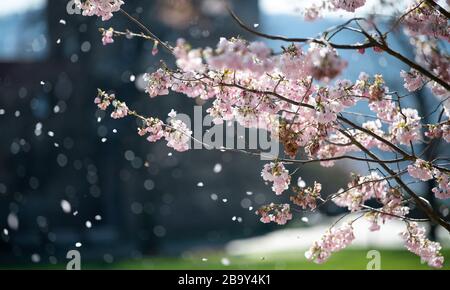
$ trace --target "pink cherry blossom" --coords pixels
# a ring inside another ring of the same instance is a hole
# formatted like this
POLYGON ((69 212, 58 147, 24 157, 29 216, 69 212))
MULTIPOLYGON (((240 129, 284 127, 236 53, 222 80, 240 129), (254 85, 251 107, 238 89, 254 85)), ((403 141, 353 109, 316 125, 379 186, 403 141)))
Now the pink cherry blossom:
POLYGON ((370 222, 369 231, 376 231, 380 230, 382 224, 384 224, 388 221, 398 217, 400 218, 405 217, 409 214, 410 208, 404 204, 401 192, 395 188, 391 188, 387 190, 381 195, 375 199, 383 206, 376 211, 370 211, 364 215, 365 219, 370 222))
POLYGON ((404 87, 410 92, 416 91, 417 90, 421 88, 424 84, 424 79, 421 75, 420 73, 415 70, 411 69, 409 73, 403 70, 400 73, 401 77, 403 77, 405 84, 404 82, 404 87))
POLYGON ((334 78, 341 73, 343 69, 347 66, 347 62, 339 57, 336 50, 330 47, 326 46, 312 44, 306 55, 305 60, 305 68, 308 73, 312 75, 312 77, 318 80, 328 81, 334 78))
POLYGON ((186 72, 193 71, 202 71, 204 67, 203 62, 201 49, 191 49, 190 45, 183 39, 178 39, 176 47, 174 49, 174 53, 177 59, 176 63, 179 68, 186 72))
POLYGON ((144 80, 147 84, 146 91, 150 96, 151 97, 155 97, 161 95, 165 95, 169 94, 169 88, 171 85, 169 81, 169 78, 163 69, 158 69, 157 71, 151 74, 145 74, 144 76, 144 80))
MULTIPOLYGON (((186 124, 180 120, 172 118, 169 122, 164 136, 167 141, 167 146, 172 148, 180 152, 188 150, 191 139, 192 131, 188 128, 186 124)), ((170 115, 174 115, 172 112, 170 115)))
POLYGON ((165 133, 164 129, 164 125, 162 121, 156 118, 150 118, 146 119, 144 123, 144 127, 138 129, 138 133, 140 136, 144 136, 148 134, 147 140, 150 142, 155 142, 159 140, 164 137, 165 133))
POLYGON ((114 41, 113 37, 114 33, 115 32, 111 29, 109 29, 103 32, 103 34, 102 41, 103 45, 107 45, 113 43, 114 41))
POLYGON ((370 221, 369 231, 373 232, 378 231, 381 229, 380 222, 380 214, 376 212, 370 212, 364 215, 364 216, 366 220, 370 221))
POLYGON ((94 101, 95 104, 97 104, 98 108, 104 111, 105 110, 111 105, 111 101, 115 99, 115 95, 113 94, 109 95, 104 92, 100 90, 98 90, 98 94, 94 101))
POLYGON ((355 176, 353 181, 348 184, 348 189, 338 192, 335 198, 333 198, 333 202, 337 205, 343 207, 347 207, 351 211, 356 211, 360 210, 366 201, 371 199, 376 198, 381 200, 386 194, 388 189, 388 184, 386 180, 377 173, 378 172, 373 171, 369 175, 365 176, 355 176))
POLYGON ((84 16, 91 16, 95 15, 101 17, 103 21, 109 20, 113 15, 113 13, 119 11, 121 7, 124 3, 122 0, 75 0, 75 4, 81 9, 84 16))
POLYGON ((422 2, 422 4, 418 5, 419 1, 416 0, 409 6, 407 10, 412 12, 406 14, 402 21, 405 25, 405 29, 407 33, 414 36, 421 35, 425 35, 432 36, 438 38, 442 38, 448 41, 450 36, 449 34, 447 18, 434 8, 426 2, 422 2))
POLYGON ((426 136, 431 139, 435 139, 440 138, 442 137, 444 133, 442 128, 444 127, 433 125, 428 125, 428 131, 425 132, 425 136, 426 136))
POLYGON ((397 115, 398 113, 398 108, 394 102, 390 100, 383 100, 379 101, 369 102, 369 108, 374 112, 376 112, 378 118, 382 120, 384 120, 388 122, 392 122, 397 115))
POLYGON ((434 176, 436 181, 438 185, 432 189, 433 194, 434 193, 437 198, 442 199, 449 199, 450 197, 450 181, 449 174, 444 172, 438 171, 440 170, 435 169, 434 172, 434 176))
POLYGON ((296 187, 292 190, 297 194, 295 196, 291 196, 290 199, 293 203, 303 208, 304 209, 308 209, 315 210, 317 206, 317 200, 320 199, 320 193, 322 189, 322 185, 319 183, 315 182, 313 187, 304 188, 296 187))
POLYGON ((433 173, 432 168, 429 163, 421 159, 417 159, 414 164, 410 165, 409 164, 407 168, 409 175, 410 175, 415 178, 419 179, 423 181, 427 181, 433 178, 433 173))
POLYGON ((374 81, 372 85, 369 86, 368 91, 368 95, 371 101, 381 101, 385 96, 388 89, 385 85, 385 83, 382 75, 376 74, 374 77, 374 81))
POLYGON ((114 119, 118 119, 126 117, 128 114, 129 110, 126 104, 122 102, 115 100, 112 103, 115 109, 114 110, 111 114, 111 117, 114 119))
POLYGON ((396 140, 401 144, 408 145, 412 142, 417 141, 420 137, 421 133, 421 125, 420 121, 421 119, 418 115, 417 110, 409 108, 405 108, 398 112, 394 119, 390 130, 396 140))
POLYGON ((428 265, 432 267, 439 268, 443 267, 444 257, 440 254, 441 246, 438 242, 429 241, 426 236, 426 232, 423 227, 419 227, 417 223, 413 222, 408 224, 406 231, 405 231, 400 234, 403 239, 405 243, 405 247, 410 251, 414 253, 420 257, 423 262, 427 262, 428 265))
POLYGON ((366 0, 332 0, 332 2, 336 9, 337 8, 343 9, 350 12, 354 12, 356 9, 365 5, 366 0))
POLYGON ((314 5, 310 7, 307 7, 304 12, 304 17, 305 21, 313 21, 317 20, 320 16, 320 13, 318 8, 314 5))
POLYGON ((152 54, 153 56, 157 55, 159 51, 158 48, 158 43, 159 42, 155 41, 152 49, 152 54))
POLYGON ((283 163, 279 162, 270 162, 272 163, 265 164, 263 169, 261 173, 262 178, 266 181, 273 182, 272 190, 278 195, 281 195, 283 191, 289 188, 289 185, 291 180, 291 176, 289 175, 289 171, 285 168, 283 163))
POLYGON ((337 252, 345 248, 350 244, 351 244, 355 237, 353 231, 353 226, 349 223, 347 223, 342 226, 338 228, 332 228, 325 233, 319 241, 314 242, 310 249, 305 253, 305 257, 309 260, 311 260, 319 264, 323 263, 330 257, 332 253, 337 252))
POLYGON ((255 213, 261 216, 260 221, 264 223, 267 223, 274 222, 280 225, 284 225, 288 221, 292 219, 292 215, 290 211, 290 205, 288 204, 276 204, 273 203, 269 204, 262 207, 255 213))
POLYGON ((443 135, 443 139, 447 142, 450 143, 450 125, 443 125, 442 128, 443 135))

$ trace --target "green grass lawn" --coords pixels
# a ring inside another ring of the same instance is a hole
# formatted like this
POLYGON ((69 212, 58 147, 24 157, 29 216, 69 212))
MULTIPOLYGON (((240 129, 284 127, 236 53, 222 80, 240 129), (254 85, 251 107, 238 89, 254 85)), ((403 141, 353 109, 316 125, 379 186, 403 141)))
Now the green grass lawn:
MULTIPOLYGON (((226 256, 230 263, 229 267, 222 265, 221 261, 224 256, 216 253, 202 255, 198 254, 188 258, 166 258, 162 257, 146 258, 139 260, 118 261, 112 264, 96 264, 92 263, 82 264, 82 269, 151 269, 187 270, 191 269, 196 270, 232 269, 237 270, 253 269, 264 270, 275 270, 318 269, 365 269, 369 259, 366 258, 367 250, 352 249, 348 249, 335 254, 329 259, 327 263, 320 265, 306 261, 301 252, 276 254, 261 256, 226 256), (205 261, 201 259, 208 259, 205 261)), ((404 250, 381 250, 381 269, 431 269, 426 265, 420 263, 420 259, 415 255, 404 250)), ((65 265, 36 265, 31 269, 65 269, 65 265)), ((446 259, 444 269, 450 269, 450 249, 441 251, 446 259)), ((2 265, 1 268, 7 268, 24 269, 30 267, 12 266, 2 265)))

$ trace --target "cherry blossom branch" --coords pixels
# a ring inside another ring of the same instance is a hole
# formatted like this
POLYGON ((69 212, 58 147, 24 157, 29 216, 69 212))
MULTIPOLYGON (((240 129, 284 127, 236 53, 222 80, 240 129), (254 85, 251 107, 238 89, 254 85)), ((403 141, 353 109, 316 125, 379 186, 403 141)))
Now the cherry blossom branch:
POLYGON ((127 30, 126 32, 119 31, 112 29, 99 28, 100 33, 104 33, 108 31, 108 30, 112 31, 113 35, 116 36, 122 36, 127 38, 134 37, 142 38, 147 40, 156 41, 157 41, 156 39, 143 33, 138 33, 132 32, 127 30))
POLYGON ((405 160, 415 160, 414 156, 413 156, 409 154, 405 151, 391 142, 380 136, 369 130, 365 128, 360 126, 346 118, 338 115, 338 119, 346 123, 352 127, 371 136, 380 141, 384 143, 394 150, 399 153, 403 156, 405 160))
MULTIPOLYGON (((366 160, 362 159, 361 161, 368 161, 378 163, 394 163, 408 160, 413 161, 418 158, 413 154, 411 155, 402 149, 391 142, 369 130, 365 128, 358 125, 346 118, 341 115, 338 115, 337 118, 342 121, 348 124, 353 128, 365 133, 384 143, 402 155, 404 157, 401 159, 395 160, 392 162, 389 161, 385 162, 382 160, 369 160, 371 159, 366 160)), ((218 82, 216 86, 228 87, 232 87, 240 89, 247 92, 263 95, 270 95, 275 97, 281 100, 295 105, 300 106, 314 110, 316 109, 311 105, 294 101, 279 94, 273 91, 264 91, 248 88, 236 83, 237 82, 232 83, 218 82)), ((173 77, 182 81, 195 82, 202 82, 203 79, 208 79, 212 80, 209 76, 205 74, 200 78, 192 79, 188 80, 179 78, 172 73, 166 66, 166 68, 173 77)), ((449 170, 432 164, 432 166, 444 172, 449 172, 449 170)))
MULTIPOLYGON (((278 161, 283 162, 289 164, 294 164, 298 163, 305 164, 317 162, 322 162, 338 160, 347 159, 365 162, 384 163, 397 163, 405 160, 404 158, 400 159, 386 160, 378 160, 363 158, 358 157, 349 155, 339 156, 327 158, 311 159, 306 160, 292 159, 287 159, 272 157, 262 152, 253 152, 243 149, 237 149, 224 147, 216 148, 195 138, 191 135, 187 135, 191 140, 198 143, 202 145, 206 148, 210 150, 214 149, 217 150, 243 153, 259 157, 268 157, 273 161, 278 161)), ((144 122, 148 122, 149 118, 142 115, 133 110, 128 110, 127 113, 128 115, 136 117, 144 122)), ((178 130, 169 125, 163 122, 163 126, 174 130, 178 130)), ((183 131, 179 131, 180 133, 185 134, 183 131)))
POLYGON ((422 66, 409 59, 403 55, 396 51, 390 48, 384 39, 386 38, 386 34, 381 34, 376 25, 372 24, 374 28, 378 31, 379 35, 381 41, 374 38, 367 32, 356 22, 361 29, 362 34, 364 34, 369 41, 375 44, 375 46, 401 61, 406 64, 410 67, 418 71, 423 75, 440 84, 450 92, 450 84, 443 80, 438 77, 422 66))
MULTIPOLYGON (((288 103, 298 106, 300 106, 314 110, 316 109, 311 105, 304 103, 297 102, 281 95, 273 91, 262 91, 245 87, 236 83, 227 83, 221 82, 216 85, 227 87, 235 87, 247 92, 265 95, 270 95, 288 103)), ((381 137, 369 130, 362 127, 358 125, 346 118, 338 114, 338 119, 350 125, 354 128, 367 134, 384 143, 393 149, 401 154, 407 159, 404 160, 414 160, 415 158, 402 149, 386 139, 381 137)), ((204 75, 205 78, 209 78, 208 76, 204 75)), ((198 78, 194 81, 200 81, 198 78)))
MULTIPOLYGON (((384 143, 399 153, 403 155, 403 159, 389 160, 380 160, 360 159, 360 161, 366 161, 378 163, 395 163, 408 160, 413 161, 417 159, 414 154, 412 156, 405 151, 391 142, 369 130, 356 124, 348 119, 338 114, 338 119, 348 124, 353 128, 365 133, 384 143)), ((283 96, 273 91, 262 91, 248 88, 243 86, 236 83, 228 83, 220 82, 215 85, 226 87, 233 87, 241 89, 241 90, 257 94, 266 95, 271 95, 281 100, 299 106, 301 106, 314 110, 316 109, 311 105, 294 101, 283 96)), ((432 166, 444 172, 449 172, 449 170, 445 168, 440 167, 433 164, 432 166)), ((203 80, 198 78, 193 80, 180 79, 178 80, 187 81, 201 81, 203 80)), ((311 162, 320 162, 327 161, 327 159, 323 160, 317 159, 319 160, 308 161, 311 162)), ((210 77, 205 74, 202 78, 210 79, 210 77)), ((335 159, 333 158, 329 158, 328 161, 335 159)), ((176 78, 172 72, 172 77, 176 78)), ((359 158, 351 157, 356 160, 359 158)), ((302 163, 302 160, 297 162, 302 163)))
POLYGON ((308 164, 309 163, 320 162, 333 161, 345 159, 355 160, 357 161, 373 163, 396 163, 401 162, 407 160, 405 158, 386 160, 376 160, 372 159, 364 158, 348 155, 344 155, 342 156, 338 156, 326 158, 310 159, 306 160, 290 159, 279 159, 279 161, 282 161, 294 163, 308 164))
POLYGON ((368 48, 376 46, 375 43, 368 42, 363 44, 356 44, 352 45, 344 44, 337 44, 323 40, 315 38, 293 38, 277 35, 273 35, 265 33, 260 32, 252 28, 243 22, 234 12, 231 8, 227 7, 230 14, 240 27, 249 32, 255 35, 268 39, 275 40, 279 40, 287 42, 298 43, 309 43, 311 42, 324 45, 329 45, 334 48, 341 49, 348 49, 355 50, 368 48))
POLYGON ((422 219, 412 218, 404 216, 397 215, 389 212, 383 211, 381 207, 381 209, 377 208, 374 208, 366 205, 362 205, 362 207, 371 212, 375 212, 380 214, 394 217, 399 219, 402 220, 414 222, 428 222, 431 220, 427 219, 422 219))
MULTIPOLYGON (((316 162, 322 162, 331 161, 335 160, 348 159, 366 162, 385 163, 396 163, 407 160, 403 158, 402 159, 386 160, 377 160, 344 155, 345 156, 338 156, 334 157, 304 160, 286 159, 282 159, 275 157, 269 158, 273 161, 279 161, 284 162, 288 164, 293 164, 297 163, 306 164, 316 162)), ((204 146, 208 149, 215 149, 224 151, 228 151, 239 152, 265 158, 270 157, 260 152, 252 152, 242 149, 236 149, 223 147, 219 148, 215 148, 189 135, 188 136, 190 139, 204 146)), ((149 118, 139 114, 136 111, 128 109, 127 114, 141 119, 144 123, 148 122, 149 118)), ((167 124, 163 123, 163 126, 171 129, 176 130, 176 129, 167 124)), ((101 96, 105 95, 104 91, 99 90, 101 96)), ((118 105, 123 104, 119 100, 118 105)), ((183 134, 185 134, 183 131, 179 131, 183 134)), ((113 98, 108 101, 112 102, 113 98)), ((113 105, 116 107, 117 109, 117 105, 113 105)))
POLYGON ((326 199, 322 200, 323 204, 324 204, 334 199, 339 196, 348 192, 351 190, 355 189, 367 184, 373 183, 377 183, 388 180, 393 179, 397 176, 400 176, 408 172, 405 170, 399 172, 394 175, 390 175, 383 178, 376 179, 363 181, 356 184, 352 186, 346 188, 345 190, 329 195, 326 199))
POLYGON ((404 13, 398 18, 396 20, 389 30, 386 34, 390 33, 396 29, 400 24, 404 18, 414 11, 416 9, 422 5, 423 1, 421 1, 416 4, 418 5, 416 5, 404 13))
POLYGON ((119 11, 133 22, 145 32, 149 38, 160 44, 171 53, 173 53, 173 47, 168 44, 165 42, 164 42, 157 36, 153 33, 143 24, 138 20, 122 9, 119 11))
MULTIPOLYGON (((421 209, 430 219, 432 221, 440 225, 446 229, 450 234, 450 223, 441 218, 435 210, 426 202, 407 186, 400 177, 396 176, 394 178, 397 183, 413 198, 415 202, 421 209)), ((373 159, 379 160, 377 156, 368 150, 361 144, 349 134, 345 131, 341 129, 341 133, 351 140, 358 147, 369 156, 373 159)), ((386 165, 387 164, 380 163, 380 166, 389 174, 393 176, 395 175, 395 172, 386 165)))
MULTIPOLYGON (((443 86, 445 88, 450 91, 450 84, 441 79, 413 61, 404 56, 398 52, 391 49, 384 40, 385 35, 382 35, 381 42, 375 39, 369 34, 362 29, 361 33, 365 35, 368 40, 369 41, 363 44, 347 45, 337 44, 314 38, 291 38, 263 33, 253 29, 246 24, 228 7, 228 10, 233 19, 237 22, 240 27, 253 34, 262 37, 273 40, 279 40, 287 42, 301 42, 299 43, 311 42, 330 46, 337 49, 347 49, 358 50, 373 47, 377 47, 411 67, 415 69, 424 75, 443 86)), ((381 34, 375 24, 372 26, 381 34)), ((366 19, 362 18, 360 19, 364 20, 366 19)), ((355 22, 357 22, 356 18, 355 22)))
POLYGON ((450 19, 450 13, 440 5, 434 1, 432 0, 425 0, 425 2, 426 2, 434 8, 439 11, 439 12, 447 17, 447 19, 450 19))
POLYGON ((399 53, 393 50, 389 47, 386 45, 379 45, 381 46, 379 47, 392 56, 393 56, 406 64, 412 68, 418 71, 429 78, 442 86, 447 90, 450 91, 450 84, 433 74, 423 67, 399 53))

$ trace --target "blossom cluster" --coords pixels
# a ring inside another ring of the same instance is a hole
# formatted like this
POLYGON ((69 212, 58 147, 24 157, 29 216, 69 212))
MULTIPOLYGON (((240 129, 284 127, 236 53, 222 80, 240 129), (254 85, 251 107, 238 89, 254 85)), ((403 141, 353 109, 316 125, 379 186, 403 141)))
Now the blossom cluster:
POLYGON ((123 118, 127 116, 129 112, 129 109, 126 103, 117 100, 114 94, 108 94, 105 92, 99 89, 98 94, 94 101, 95 104, 97 104, 98 108, 102 110, 106 110, 111 104, 114 107, 113 111, 111 114, 111 118, 116 119, 118 119, 123 118))
POLYGON ((314 4, 309 7, 306 7, 304 13, 304 17, 305 21, 314 21, 320 17, 320 9, 314 4))
POLYGON ((431 241, 426 237, 426 232, 423 227, 419 227, 416 222, 408 223, 407 230, 400 234, 405 243, 405 247, 410 251, 414 253, 420 257, 422 261, 427 263, 431 267, 441 268, 444 261, 444 257, 440 254, 441 246, 439 243, 431 241))
POLYGON ((261 216, 260 220, 262 221, 260 222, 267 223, 274 222, 280 225, 284 225, 288 221, 292 219, 292 215, 290 211, 290 205, 288 204, 277 204, 271 203, 271 204, 263 206, 258 210, 255 213, 261 216))
POLYGON ((102 41, 103 45, 107 45, 113 43, 114 43, 114 38, 113 40, 114 33, 113 29, 110 28, 110 29, 104 31, 103 34, 102 41))
POLYGON ((335 8, 339 8, 345 10, 349 12, 354 12, 356 9, 365 5, 366 0, 332 0, 332 2, 335 8))
POLYGON ((376 211, 369 211, 365 216, 366 220, 371 222, 369 229, 371 231, 377 231, 381 228, 380 224, 384 224, 388 220, 396 218, 400 218, 401 219, 409 214, 410 208, 404 204, 404 201, 401 192, 396 188, 391 188, 378 200, 383 206, 376 211))
POLYGON ((164 137, 167 141, 167 146, 171 147, 177 151, 182 152, 188 150, 191 139, 192 131, 188 128, 186 124, 180 120, 176 119, 176 112, 172 110, 169 114, 170 119, 168 124, 166 125, 166 129, 164 137))
POLYGON ((404 80, 404 86, 409 92, 413 92, 421 88, 424 84, 426 79, 416 70, 412 69, 408 72, 401 70, 400 75, 404 80))
POLYGON ((407 167, 408 173, 413 177, 420 180, 425 181, 430 180, 434 178, 437 182, 437 186, 432 189, 432 191, 438 199, 446 199, 450 198, 450 189, 449 172, 443 172, 438 169, 433 167, 431 163, 421 159, 417 159, 415 162, 407 167))
POLYGON ((75 4, 81 9, 84 16, 93 16, 95 15, 102 18, 103 21, 106 21, 112 18, 114 12, 120 11, 121 6, 125 3, 121 0, 75 0, 75 4))
POLYGON ((289 175, 289 171, 285 168, 283 163, 279 162, 270 162, 272 163, 265 164, 263 169, 261 173, 262 179, 269 182, 273 182, 272 190, 278 195, 282 194, 282 192, 289 188, 289 185, 291 180, 291 176, 289 175))
POLYGON ((372 211, 365 214, 365 218, 371 222, 370 231, 376 231, 380 229, 380 224, 395 217, 405 217, 409 212, 409 207, 404 205, 401 193, 397 188, 390 188, 386 179, 378 174, 376 171, 372 171, 369 175, 363 176, 354 176, 353 181, 348 184, 348 188, 345 190, 341 189, 333 198, 333 202, 340 207, 347 207, 349 211, 356 212, 366 208, 366 201, 373 199, 382 205, 379 209, 379 211, 372 211))
POLYGON ((412 142, 414 142, 420 139, 421 127, 421 120, 416 109, 406 108, 401 110, 394 118, 393 123, 391 127, 391 132, 399 143, 404 145, 408 145, 412 142))
MULTIPOLYGON (((447 53, 439 48, 439 42, 434 39, 426 39, 419 35, 411 38, 411 42, 414 46, 415 50, 415 58, 416 62, 435 75, 440 77, 438 78, 447 83, 450 83, 450 72, 448 68, 450 67, 450 60, 447 53)), ((420 76, 431 90, 432 93, 437 97, 442 100, 442 104, 445 110, 446 116, 450 117, 450 101, 449 99, 450 95, 449 91, 436 81, 429 79, 424 76, 420 76)), ((405 83, 405 87, 409 85, 405 83)), ((409 81, 406 78, 405 81, 409 81)))
POLYGON ((314 79, 328 81, 334 78, 341 73, 343 69, 347 66, 347 62, 340 58, 335 50, 327 46, 319 45, 312 44, 308 52, 304 61, 305 63, 305 68, 306 72, 314 78, 314 79))
POLYGON ((143 127, 138 129, 138 134, 141 136, 147 136, 147 140, 150 142, 155 142, 163 138, 167 141, 167 146, 181 152, 189 150, 192 132, 185 123, 178 119, 176 119, 177 113, 173 110, 168 114, 169 120, 167 124, 156 118, 146 118, 143 123, 143 127))
POLYGON ((350 245, 355 238, 352 227, 351 223, 347 223, 342 226, 338 228, 332 228, 327 231, 322 237, 319 241, 314 242, 310 249, 305 253, 305 257, 309 260, 313 261, 320 264, 325 262, 331 255, 334 252, 340 251, 350 245))
POLYGON ((427 132, 425 132, 425 136, 426 136, 431 139, 437 139, 442 137, 446 142, 450 143, 450 125, 446 124, 428 124, 427 127, 427 132))
POLYGON ((447 173, 442 172, 438 170, 434 170, 434 176, 436 181, 438 185, 432 189, 432 191, 438 199, 450 199, 450 181, 449 174, 447 173))
POLYGON ((333 202, 337 205, 343 207, 347 207, 351 211, 356 211, 361 210, 365 202, 373 198, 382 199, 386 194, 388 190, 388 186, 387 181, 383 178, 376 172, 372 171, 369 175, 365 176, 355 176, 352 182, 348 184, 348 189, 339 191, 334 199, 333 197, 333 202))
POLYGON ((425 35, 430 36, 437 38, 441 38, 447 41, 450 41, 450 35, 448 27, 448 21, 446 16, 442 14, 437 10, 432 7, 427 1, 423 1, 415 0, 408 8, 409 13, 406 14, 402 21, 405 25, 405 29, 407 33, 413 36, 421 35, 425 35))
POLYGON ((167 141, 167 146, 181 152, 188 150, 190 145, 192 132, 184 122, 176 118, 177 114, 173 109, 168 115, 169 119, 166 124, 157 118, 150 117, 146 118, 139 116, 134 112, 130 111, 126 103, 117 100, 114 94, 108 94, 102 90, 98 90, 98 94, 94 101, 101 110, 106 110, 111 104, 113 108, 111 115, 112 119, 117 119, 125 117, 130 114, 140 117, 143 121, 143 126, 137 130, 140 136, 147 136, 147 140, 150 142, 155 142, 163 138, 167 141))
POLYGON ((313 4, 306 7, 304 13, 304 17, 305 21, 314 21, 321 17, 322 10, 335 11, 340 9, 344 10, 348 12, 355 12, 359 8, 365 5, 366 0, 324 0, 320 1, 314 1, 313 4))
MULTIPOLYGON (((414 108, 401 108, 392 99, 381 75, 376 75, 372 78, 363 72, 355 82, 348 80, 339 80, 324 87, 320 82, 328 83, 343 71, 347 63, 338 56, 337 51, 327 46, 312 44, 306 52, 300 46, 292 45, 279 55, 273 55, 267 46, 260 42, 247 42, 241 39, 228 39, 222 38, 216 48, 194 49, 183 40, 179 40, 174 50, 178 70, 174 71, 164 68, 145 76, 147 84, 146 91, 152 97, 168 94, 170 90, 182 93, 192 98, 213 99, 212 107, 207 110, 216 123, 234 119, 246 127, 256 127, 280 134, 280 139, 290 157, 294 158, 299 147, 304 147, 311 157, 335 157, 351 151, 358 151, 354 146, 339 146, 327 145, 329 140, 340 141, 345 144, 349 141, 333 126, 341 112, 361 101, 369 101, 369 108, 376 113, 379 119, 365 125, 376 131, 377 135, 397 144, 407 145, 420 139, 421 119, 414 108), (279 131, 274 127, 273 120, 276 115, 281 116, 289 125, 279 131), (383 123, 387 124, 389 132, 385 133, 381 128, 383 123), (313 84, 314 79, 320 83, 313 84)), ((360 141, 378 149, 389 150, 384 143, 370 135, 358 133, 354 137, 360 141)), ((331 161, 323 165, 333 165, 331 161)))
POLYGON ((413 177, 419 179, 423 181, 427 181, 433 178, 433 169, 430 163, 425 161, 421 159, 417 159, 414 164, 408 165, 407 170, 408 168, 408 173, 413 177))
POLYGON ((293 190, 296 195, 290 197, 290 200, 295 204, 305 209, 315 210, 317 206, 317 200, 320 199, 320 193, 322 189, 322 185, 319 183, 315 182, 313 187, 304 188, 298 187, 293 187, 293 190))

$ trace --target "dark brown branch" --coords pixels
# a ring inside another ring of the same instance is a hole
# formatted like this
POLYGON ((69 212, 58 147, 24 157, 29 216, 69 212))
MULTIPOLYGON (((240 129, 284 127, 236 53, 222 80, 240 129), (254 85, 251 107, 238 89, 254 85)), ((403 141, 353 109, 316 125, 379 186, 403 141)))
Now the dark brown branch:
POLYGON ((385 51, 385 52, 401 61, 411 67, 418 71, 425 76, 434 81, 442 86, 446 89, 450 91, 450 84, 431 73, 430 71, 411 60, 399 53, 393 50, 389 47, 386 45, 380 44, 379 47, 385 51))
POLYGON ((415 160, 414 156, 412 156, 402 149, 391 142, 367 129, 356 124, 348 119, 338 115, 338 119, 346 123, 352 127, 367 134, 384 143, 396 151, 404 156, 405 161, 406 160, 415 160))
POLYGON ((365 162, 374 163, 396 163, 401 162, 406 160, 404 158, 388 160, 376 160, 372 159, 364 158, 348 155, 344 155, 342 156, 338 156, 326 158, 314 159, 305 160, 291 159, 293 160, 287 159, 280 159, 280 161, 295 163, 307 164, 310 163, 318 162, 335 161, 344 159, 348 159, 365 162))
POLYGON ((378 32, 381 39, 380 41, 376 40, 357 23, 361 29, 361 33, 363 33, 371 42, 376 44, 376 46, 390 55, 394 57, 423 74, 423 75, 436 82, 445 88, 450 91, 450 84, 431 73, 429 70, 409 59, 398 52, 391 49, 386 42, 382 36, 383 36, 374 23, 373 25, 378 32))
POLYGON ((304 43, 311 42, 324 45, 329 45, 334 48, 339 49, 349 49, 353 50, 369 48, 376 45, 370 42, 367 42, 363 44, 351 44, 353 45, 345 44, 338 44, 330 42, 315 38, 291 38, 283 36, 278 35, 274 35, 263 33, 253 29, 246 24, 229 8, 228 9, 230 14, 240 27, 249 32, 253 34, 267 39, 276 40, 295 43, 304 43))
POLYGON ((435 1, 431 0, 425 0, 429 5, 433 7, 442 14, 448 19, 450 19, 450 13, 445 9, 437 3, 435 1))
POLYGON ((362 207, 370 211, 385 215, 391 216, 399 219, 406 220, 414 222, 427 222, 430 220, 428 219, 419 219, 411 218, 404 216, 397 215, 392 213, 386 212, 381 209, 377 208, 374 208, 366 205, 362 205, 362 207))
MULTIPOLYGON (((450 233, 450 223, 449 223, 439 216, 439 214, 428 204, 404 183, 400 176, 394 176, 395 172, 390 168, 386 164, 380 163, 380 165, 388 174, 392 175, 399 186, 406 191, 407 194, 412 197, 412 198, 420 209, 430 218, 430 220, 440 225, 445 228, 450 233)), ((354 144, 358 147, 370 157, 375 160, 379 158, 355 139, 349 134, 345 130, 341 130, 341 133, 351 140, 352 140, 354 144)))
POLYGON ((121 9, 120 8, 120 12, 128 18, 133 22, 152 38, 153 40, 157 42, 161 45, 171 53, 173 54, 173 48, 168 44, 164 42, 157 36, 153 33, 143 24, 138 20, 126 12, 125 10, 121 9))

